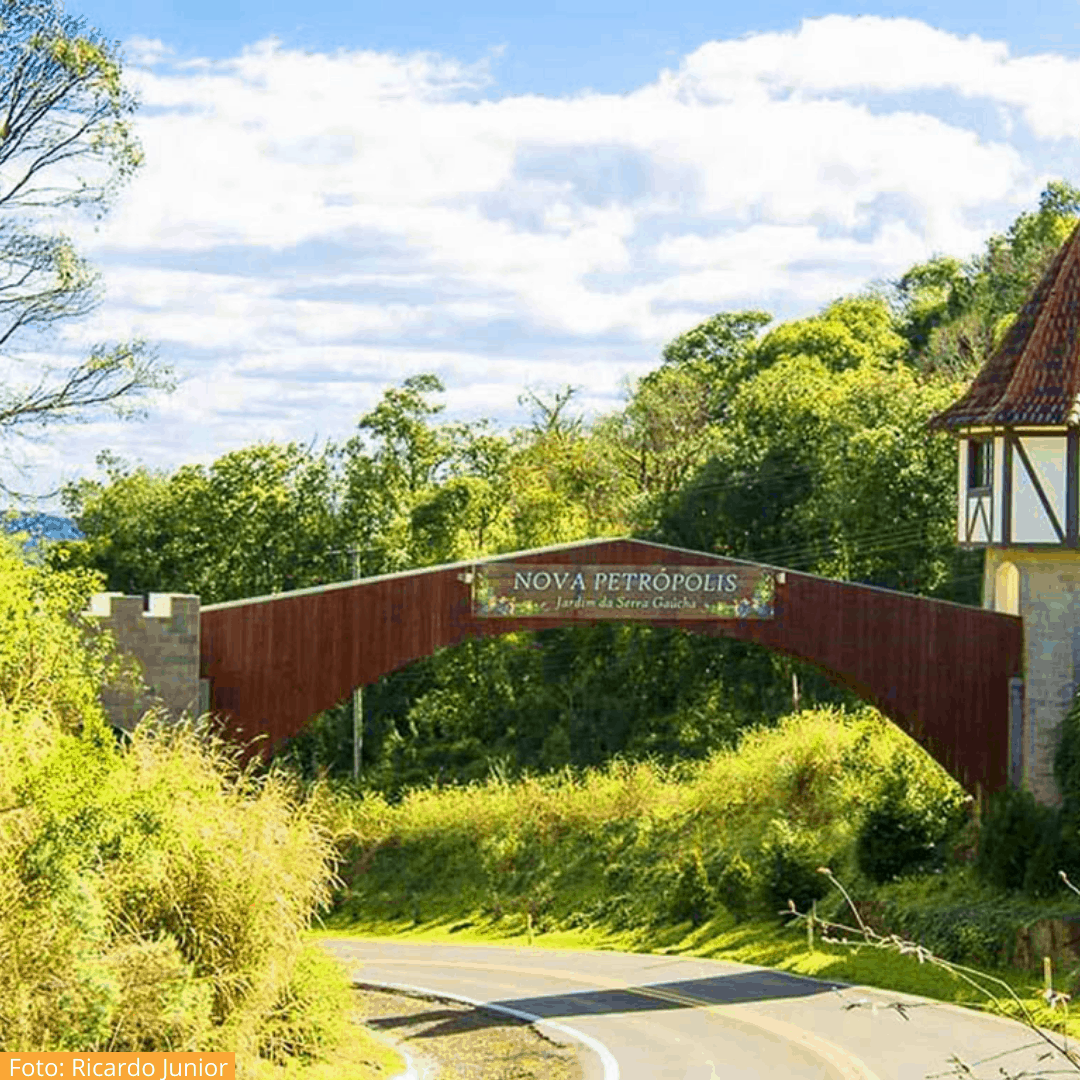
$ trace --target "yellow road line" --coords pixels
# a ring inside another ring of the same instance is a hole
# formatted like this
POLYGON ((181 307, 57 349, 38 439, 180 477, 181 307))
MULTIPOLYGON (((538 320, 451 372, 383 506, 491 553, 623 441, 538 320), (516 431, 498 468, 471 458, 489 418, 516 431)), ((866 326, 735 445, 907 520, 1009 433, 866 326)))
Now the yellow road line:
POLYGON ((565 969, 539 968, 525 968, 512 965, 425 959, 390 959, 380 958, 368 962, 428 967, 442 967, 501 972, 527 976, 550 975, 583 984, 600 984, 604 989, 617 990, 652 999, 710 1012, 730 1024, 754 1034, 766 1033, 792 1043, 817 1056, 833 1068, 839 1080, 880 1080, 877 1076, 861 1059, 828 1040, 789 1023, 752 1012, 745 1006, 720 1004, 677 992, 651 987, 638 987, 601 976, 585 978, 580 972, 565 969))

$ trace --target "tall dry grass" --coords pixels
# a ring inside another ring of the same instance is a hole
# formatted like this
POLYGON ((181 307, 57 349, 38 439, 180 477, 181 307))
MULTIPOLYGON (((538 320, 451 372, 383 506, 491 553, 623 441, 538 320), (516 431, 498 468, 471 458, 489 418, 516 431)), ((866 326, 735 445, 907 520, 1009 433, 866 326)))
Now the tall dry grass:
POLYGON ((81 615, 101 581, 86 572, 65 573, 26 565, 10 542, 0 540, 0 1050, 235 1050, 247 1072, 261 1059, 284 1062, 316 1057, 345 1030, 348 987, 340 973, 302 948, 301 933, 331 897, 335 851, 313 802, 279 772, 260 777, 238 766, 235 753, 198 721, 176 725, 148 715, 129 742, 119 746, 98 703, 98 688, 122 668, 112 642, 81 615))

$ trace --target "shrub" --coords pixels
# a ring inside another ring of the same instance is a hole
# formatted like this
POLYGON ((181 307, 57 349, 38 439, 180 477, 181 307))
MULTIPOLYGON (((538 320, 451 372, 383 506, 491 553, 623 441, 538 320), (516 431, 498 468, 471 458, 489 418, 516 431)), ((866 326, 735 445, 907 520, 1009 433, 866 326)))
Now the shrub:
POLYGON ((24 562, 12 537, 0 534, 0 697, 14 717, 35 716, 66 731, 80 730, 84 724, 105 721, 98 697, 101 685, 138 685, 138 671, 133 662, 120 657, 109 634, 100 631, 97 621, 85 614, 91 595, 103 587, 104 576, 84 569, 53 571, 24 562))
POLYGON ((0 922, 0 1045, 5 1049, 131 1050, 227 1048, 255 1054, 264 1018, 278 1010, 299 954, 299 935, 316 909, 328 901, 331 872, 329 845, 317 821, 279 776, 257 779, 237 770, 224 749, 197 731, 145 722, 125 749, 116 748, 109 732, 93 728, 76 735, 9 721, 0 742, 0 801, 11 809, 0 835, 0 882, 5 898, 0 922))
POLYGON ((135 677, 130 665, 117 660, 114 644, 82 614, 102 579, 85 571, 57 571, 26 565, 8 541, 0 540, 0 953, 0 1050, 234 1050, 249 1058, 261 1049, 280 1058, 294 1050, 305 1055, 330 1038, 332 1013, 343 1005, 324 969, 301 955, 299 936, 317 909, 328 902, 333 875, 332 848, 312 804, 278 773, 259 778, 237 767, 235 754, 196 722, 176 726, 148 716, 124 747, 117 746, 98 701, 101 685, 135 677))
POLYGON ((1060 834, 1058 815, 1052 814, 1045 825, 1042 837, 1027 861, 1022 886, 1025 895, 1035 899, 1046 899, 1061 893, 1065 888, 1058 874, 1064 863, 1064 852, 1060 834))
POLYGON ((351 987, 339 964, 317 946, 308 946, 300 954, 285 985, 281 987, 276 1001, 259 1028, 259 1055, 283 1066, 291 1058, 306 1061, 318 1060, 328 1050, 340 1045, 347 1028, 346 1018, 351 1005, 351 987))
POLYGON ((143 1051, 161 1048, 199 1047, 212 1036, 212 988, 208 982, 197 977, 191 964, 184 959, 175 940, 168 936, 153 940, 131 940, 113 949, 103 958, 103 964, 114 980, 116 999, 108 1045, 143 1051))
POLYGON ((764 868, 762 898, 769 908, 770 913, 787 910, 790 899, 800 911, 805 911, 816 901, 824 898, 830 887, 828 880, 817 871, 819 867, 829 862, 815 846, 809 835, 804 830, 796 830, 784 818, 775 818, 770 824, 762 849, 764 868))
POLYGON ((717 880, 716 894, 719 901, 738 921, 742 921, 748 916, 752 895, 753 877, 750 865, 737 853, 725 859, 717 880))
POLYGON ((1055 814, 1049 808, 1039 805, 1030 791, 1007 788, 992 795, 981 825, 975 866, 981 878, 1001 889, 1018 892, 1024 886, 1029 860, 1053 829, 1055 814))
POLYGON ((714 898, 700 848, 696 845, 682 855, 673 887, 669 895, 669 916, 676 924, 689 920, 695 928, 701 925, 708 917, 712 907, 714 898))
POLYGON ((893 880, 907 873, 926 869, 932 864, 942 865, 949 840, 963 824, 963 804, 957 802, 955 812, 950 804, 942 807, 940 800, 927 806, 913 798, 907 763, 897 760, 882 787, 877 801, 864 818, 856 840, 856 857, 859 870, 877 884, 893 880))

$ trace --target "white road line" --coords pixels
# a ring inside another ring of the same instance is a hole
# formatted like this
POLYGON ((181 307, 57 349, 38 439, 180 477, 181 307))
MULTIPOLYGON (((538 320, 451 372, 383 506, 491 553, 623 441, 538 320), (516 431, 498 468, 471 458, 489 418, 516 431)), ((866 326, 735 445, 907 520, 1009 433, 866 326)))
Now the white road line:
POLYGON ((429 1080, 427 1068, 422 1078, 417 1069, 417 1063, 413 1057, 399 1045, 393 1048, 405 1059, 406 1065, 405 1071, 394 1076, 391 1080, 429 1080))
MULTIPOLYGON (((600 1058, 604 1072, 604 1080, 620 1080, 620 1070, 615 1058, 605 1045, 598 1040, 571 1027, 521 1010, 469 998, 459 994, 407 984, 374 982, 364 979, 364 985, 383 987, 405 991, 437 998, 441 997, 461 1002, 472 1006, 502 1013, 564 1034, 588 1047, 600 1058)), ((416 1074, 411 1062, 409 1069, 394 1080, 414 1080, 416 1074)))

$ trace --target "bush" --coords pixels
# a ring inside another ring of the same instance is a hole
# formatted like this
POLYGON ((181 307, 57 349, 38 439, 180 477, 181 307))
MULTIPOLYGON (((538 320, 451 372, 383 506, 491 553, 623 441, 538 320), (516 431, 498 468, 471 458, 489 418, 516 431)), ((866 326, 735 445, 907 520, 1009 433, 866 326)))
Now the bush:
POLYGON ((1058 873, 1063 869, 1072 877, 1080 868, 1080 696, 1077 692, 1063 721, 1054 762, 1054 775, 1063 800, 1059 809, 1039 805, 1029 791, 1010 789, 995 794, 980 826, 976 867, 983 879, 1003 889, 1022 892, 1032 899, 1050 898, 1065 890, 1058 873))
POLYGON ((347 1029, 347 1017, 352 995, 351 985, 337 962, 317 946, 308 946, 300 954, 286 983, 279 992, 278 998, 259 1028, 259 1056, 284 1066, 291 1059, 313 1062, 341 1043, 347 1029))
POLYGON ((94 728, 77 735, 54 732, 43 750, 36 731, 8 722, 0 747, 0 799, 15 810, 0 841, 0 875, 8 902, 0 920, 0 953, 10 960, 0 971, 0 1043, 5 1049, 142 1050, 227 1048, 255 1054, 264 1018, 278 1012, 299 955, 299 936, 318 907, 328 902, 332 871, 329 844, 319 824, 280 776, 257 779, 237 770, 228 752, 203 732, 147 721, 137 729, 129 746, 118 750, 109 732, 94 728))
POLYGON ((239 1075, 251 1074, 259 1055, 277 1065, 319 1059, 342 1042, 352 993, 334 961, 300 945, 300 933, 328 900, 333 879, 333 852, 316 803, 277 772, 260 777, 238 768, 235 754, 197 722, 173 726, 149 716, 124 746, 118 746, 98 700, 102 685, 139 684, 136 666, 117 657, 114 643, 84 611, 103 579, 87 571, 50 570, 25 564, 9 538, 0 536, 0 958, 0 1051, 235 1051, 239 1075))
POLYGON ((735 854, 726 859, 718 876, 716 891, 717 897, 722 904, 738 921, 742 921, 748 916, 752 895, 753 877, 750 865, 739 855, 735 854))
POLYGON ((669 916, 676 923, 690 921, 693 927, 698 927, 708 918, 712 908, 714 897, 700 848, 695 845, 691 850, 685 853, 680 861, 674 885, 669 897, 669 916))
POLYGON ((308 969, 298 966, 300 933, 329 898, 333 867, 330 842, 313 809, 279 773, 258 778, 237 768, 234 753, 196 724, 172 725, 148 717, 124 747, 117 746, 97 698, 101 685, 136 673, 117 659, 113 643, 82 615, 101 578, 86 572, 53 571, 24 564, 9 542, 0 542, 0 954, 0 1050, 233 1050, 250 1057, 262 1047, 293 1045, 279 1034, 284 1028, 310 1031, 295 1046, 319 1043, 310 1032, 328 1030, 321 1004, 302 992, 308 969))
POLYGON ((913 796, 906 764, 897 760, 882 787, 877 801, 864 818, 856 840, 856 857, 859 870, 874 882, 880 884, 896 879, 907 873, 924 870, 934 864, 939 868, 943 865, 949 840, 963 824, 963 804, 957 800, 955 808, 936 802, 929 807, 920 804, 913 796))
POLYGON ((34 716, 68 732, 80 730, 87 722, 104 723, 104 714, 99 703, 99 687, 111 683, 118 686, 138 686, 137 666, 117 654, 111 636, 101 631, 96 620, 84 614, 92 594, 103 587, 104 576, 87 570, 51 571, 25 563, 12 537, 0 533, 0 697, 12 717, 34 716))
POLYGON ((1000 889, 1019 892, 1024 886, 1029 862, 1041 844, 1048 841, 1053 831, 1056 817, 1054 811, 1038 804, 1030 791, 1007 788, 992 795, 981 825, 975 866, 981 878, 1000 889))
POLYGON ((1064 886, 1058 874, 1065 862, 1064 853, 1064 846, 1061 839, 1058 815, 1054 813, 1048 819, 1041 839, 1029 858, 1025 869, 1022 888, 1025 895, 1034 899, 1044 899, 1052 897, 1064 891, 1064 886))
POLYGON ((770 824, 767 837, 762 846, 762 852, 765 869, 762 896, 770 912, 779 914, 788 909, 789 899, 801 911, 807 911, 815 901, 823 899, 829 891, 830 884, 826 877, 818 872, 818 868, 830 862, 816 848, 809 835, 804 831, 794 829, 784 818, 776 818, 770 824))

